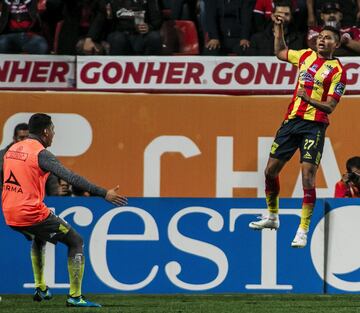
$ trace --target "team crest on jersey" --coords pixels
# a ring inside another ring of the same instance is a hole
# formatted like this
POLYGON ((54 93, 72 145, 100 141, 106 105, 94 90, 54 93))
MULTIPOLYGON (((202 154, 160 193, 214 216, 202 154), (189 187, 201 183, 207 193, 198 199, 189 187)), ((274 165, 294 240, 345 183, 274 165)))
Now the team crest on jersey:
POLYGON ((342 96, 344 94, 345 88, 345 84, 340 82, 336 84, 334 91, 337 95, 342 96))
POLYGON ((316 72, 318 69, 318 64, 314 64, 309 68, 309 72, 310 71, 314 73, 316 73, 316 72))

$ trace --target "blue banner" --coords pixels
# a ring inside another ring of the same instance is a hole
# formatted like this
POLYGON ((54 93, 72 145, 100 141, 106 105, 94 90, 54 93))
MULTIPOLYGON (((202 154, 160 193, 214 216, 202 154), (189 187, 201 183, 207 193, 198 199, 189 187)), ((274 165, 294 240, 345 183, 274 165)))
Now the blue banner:
POLYGON ((358 242, 360 235, 360 229, 359 225, 360 217, 360 199, 347 199, 327 199, 325 206, 325 210, 326 214, 323 220, 319 223, 319 227, 326 226, 325 249, 326 258, 325 289, 325 293, 342 293, 346 292, 355 293, 360 293, 360 248, 358 242))
MULTIPOLYGON (((335 260, 330 239, 333 234, 325 232, 329 222, 324 217, 324 212, 352 212, 341 217, 351 224, 352 215, 360 201, 322 200, 317 201, 309 233, 308 247, 301 249, 291 248, 291 242, 296 232, 300 219, 301 199, 280 199, 280 217, 281 225, 278 231, 267 230, 255 231, 249 228, 247 224, 266 212, 265 199, 134 198, 130 198, 127 207, 116 207, 100 198, 83 198, 49 197, 45 203, 68 222, 84 237, 86 261, 83 289, 85 293, 206 293, 311 293, 360 291, 360 276, 349 272, 356 270, 354 266, 360 259, 347 254, 345 259, 335 260), (346 275, 350 275, 347 281, 354 281, 353 290, 346 289, 349 284, 339 284, 337 280, 344 280, 346 275), (339 266, 330 285, 324 283, 331 270, 339 266), (344 205, 349 205, 350 209, 343 209, 344 205)), ((1 214, 0 225, 1 229, 0 242, 2 249, 0 264, 2 269, 0 293, 31 293, 33 288, 33 279, 30 258, 30 243, 20 234, 6 226, 1 214)), ((46 254, 46 281, 55 293, 68 293, 67 248, 60 243, 56 247, 48 243, 46 254)), ((359 231, 343 225, 343 231, 347 234, 359 231)), ((350 248, 342 243, 341 251, 350 252, 350 248)), ((330 218, 330 226, 339 222, 330 218)))

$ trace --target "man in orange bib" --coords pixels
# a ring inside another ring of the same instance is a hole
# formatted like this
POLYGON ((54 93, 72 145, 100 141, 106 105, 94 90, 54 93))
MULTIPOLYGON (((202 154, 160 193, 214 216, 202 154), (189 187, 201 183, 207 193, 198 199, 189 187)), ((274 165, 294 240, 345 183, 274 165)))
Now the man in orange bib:
POLYGON ((100 305, 84 298, 81 292, 81 286, 84 269, 84 262, 83 239, 66 221, 53 214, 43 201, 45 194, 45 185, 48 175, 52 173, 80 189, 87 191, 94 195, 100 196, 117 205, 123 205, 127 204, 127 199, 116 192, 120 186, 107 190, 91 183, 84 178, 72 172, 61 164, 52 153, 45 149, 51 145, 54 135, 54 126, 49 115, 38 113, 31 116, 29 123, 29 138, 12 145, 5 155, 3 164, 4 180, 2 195, 2 207, 6 224, 15 230, 24 234, 28 239, 32 240, 31 257, 36 289, 33 297, 34 301, 50 300, 52 296, 44 280, 44 261, 45 245, 47 241, 55 244, 59 241, 68 247, 68 267, 70 282, 70 288, 69 295, 66 301, 66 306, 85 307, 100 307, 100 305))

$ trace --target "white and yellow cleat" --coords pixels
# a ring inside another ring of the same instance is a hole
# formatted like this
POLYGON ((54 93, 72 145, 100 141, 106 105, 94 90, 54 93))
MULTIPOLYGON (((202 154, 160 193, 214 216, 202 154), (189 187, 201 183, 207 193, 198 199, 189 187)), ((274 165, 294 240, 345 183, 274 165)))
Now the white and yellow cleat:
POLYGON ((307 244, 307 232, 303 230, 298 230, 291 244, 292 247, 295 248, 304 248, 307 244))
POLYGON ((258 217, 259 221, 254 221, 249 223, 249 227, 252 229, 258 230, 267 229, 272 229, 276 230, 278 229, 280 225, 280 221, 277 214, 272 216, 262 216, 258 217))

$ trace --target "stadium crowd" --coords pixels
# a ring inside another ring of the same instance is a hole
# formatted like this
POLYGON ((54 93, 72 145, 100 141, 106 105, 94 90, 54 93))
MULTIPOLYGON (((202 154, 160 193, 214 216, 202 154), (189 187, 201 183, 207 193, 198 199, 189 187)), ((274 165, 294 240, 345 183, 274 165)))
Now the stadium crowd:
POLYGON ((71 55, 157 55, 188 54, 219 55, 273 55, 273 13, 284 15, 285 40, 289 47, 294 49, 313 48, 317 36, 324 25, 332 25, 342 32, 341 46, 335 55, 348 56, 360 55, 360 0, 182 0, 0 0, 0 53, 54 54, 71 55))

